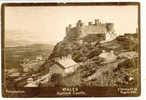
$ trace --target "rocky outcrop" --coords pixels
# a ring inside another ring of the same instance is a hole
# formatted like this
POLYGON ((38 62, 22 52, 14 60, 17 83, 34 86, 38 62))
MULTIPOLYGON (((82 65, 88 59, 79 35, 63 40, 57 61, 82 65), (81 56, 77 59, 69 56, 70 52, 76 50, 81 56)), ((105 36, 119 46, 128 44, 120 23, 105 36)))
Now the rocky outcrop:
MULTIPOLYGON (((67 76, 63 81, 63 84, 68 85, 65 82, 70 80, 75 77, 76 77, 77 80, 75 80, 79 82, 78 85, 83 85, 110 86, 125 85, 134 84, 134 80, 136 83, 137 79, 130 71, 132 68, 136 69, 138 69, 139 58, 138 51, 137 46, 138 48, 139 43, 137 39, 137 34, 125 34, 127 35, 118 36, 113 40, 101 43, 98 40, 93 42, 86 42, 81 44, 81 43, 76 40, 77 41, 64 40, 57 44, 52 53, 50 57, 50 58, 54 58, 60 56, 65 56, 69 54, 72 55, 72 59, 76 62, 78 63, 82 63, 81 65, 75 73, 71 77, 70 75, 68 80, 67 76), (104 57, 106 58, 99 56, 102 54, 103 50, 109 55, 113 55, 113 58, 112 56, 104 57), (81 78, 77 78, 76 76, 80 77, 81 78), (123 73, 123 69, 125 70, 123 73), (112 52, 112 54, 109 53, 112 52)), ((138 73, 138 70, 137 70, 133 73, 138 73)), ((70 87, 74 85, 70 83, 70 87)))

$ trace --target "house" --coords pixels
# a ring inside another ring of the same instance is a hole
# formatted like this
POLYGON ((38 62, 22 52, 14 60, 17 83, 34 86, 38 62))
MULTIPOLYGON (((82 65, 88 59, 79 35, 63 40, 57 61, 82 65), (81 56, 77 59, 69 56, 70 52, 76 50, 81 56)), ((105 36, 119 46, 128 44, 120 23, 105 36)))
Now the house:
POLYGON ((70 66, 77 64, 74 60, 73 60, 71 55, 68 55, 60 58, 59 57, 54 60, 59 63, 64 67, 67 68, 67 67, 70 66))
POLYGON ((117 56, 115 55, 113 50, 109 51, 111 52, 106 52, 104 49, 101 54, 100 53, 99 57, 104 59, 104 63, 109 63, 115 61, 117 58, 117 56))
POLYGON ((70 74, 76 71, 77 69, 80 65, 78 64, 74 64, 76 65, 68 66, 67 69, 66 67, 64 71, 65 73, 66 74, 70 74))
POLYGON ((36 60, 43 60, 43 57, 41 55, 37 55, 39 56, 36 56, 36 60))
POLYGON ((53 73, 57 73, 63 75, 61 76, 66 76, 67 75, 75 72, 80 65, 73 60, 72 61, 71 55, 68 55, 68 56, 60 58, 56 58, 55 60, 55 64, 54 65, 50 67, 50 72, 53 73))
POLYGON ((26 73, 31 72, 35 72, 39 71, 40 67, 45 61, 41 60, 36 61, 38 60, 32 60, 26 63, 22 63, 19 65, 23 68, 23 72, 28 72, 26 73))
POLYGON ((63 76, 65 68, 66 67, 64 67, 60 64, 56 62, 55 64, 51 66, 49 70, 51 74, 52 73, 55 73, 62 74, 63 76))

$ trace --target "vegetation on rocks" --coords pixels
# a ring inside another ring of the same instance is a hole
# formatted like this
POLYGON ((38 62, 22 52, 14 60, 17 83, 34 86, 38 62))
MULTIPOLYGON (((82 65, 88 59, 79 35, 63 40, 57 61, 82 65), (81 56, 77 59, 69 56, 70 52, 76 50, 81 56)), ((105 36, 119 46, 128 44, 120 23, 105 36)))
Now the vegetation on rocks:
MULTIPOLYGON (((40 67, 38 69, 35 73, 33 72, 25 73, 21 72, 21 79, 16 78, 15 79, 17 84, 18 82, 21 87, 21 85, 26 85, 26 81, 21 82, 17 80, 25 80, 29 77, 33 77, 34 81, 34 82, 39 78, 41 79, 39 86, 43 87, 54 86, 60 86, 58 85, 67 86, 98 86, 102 87, 125 86, 134 86, 139 84, 138 82, 139 70, 138 66, 139 62, 139 57, 138 52, 139 52, 137 48, 139 43, 138 44, 137 35, 135 34, 129 34, 127 35, 119 36, 113 40, 108 42, 100 43, 98 40, 94 39, 94 41, 85 41, 84 39, 84 43, 80 43, 80 40, 74 36, 69 36, 65 37, 62 41, 56 44, 56 45, 49 56, 43 63, 43 64, 39 65, 39 62, 37 62, 40 67), (64 77, 63 78, 61 74, 56 73, 52 73, 50 72, 50 68, 54 63, 55 65, 55 61, 54 59, 58 57, 60 57, 59 58, 70 55, 71 55, 73 60, 78 64, 80 65, 75 72, 68 75, 64 77), (50 73, 49 78, 42 78, 42 80, 40 77, 45 77, 43 76, 48 75, 48 73, 50 73), (106 57, 104 57, 98 56, 102 54, 106 57), (110 59, 112 58, 111 54, 116 58, 110 59), (43 81, 46 83, 41 83, 41 81, 43 81)), ((89 40, 92 40, 92 36, 91 39, 89 40)))

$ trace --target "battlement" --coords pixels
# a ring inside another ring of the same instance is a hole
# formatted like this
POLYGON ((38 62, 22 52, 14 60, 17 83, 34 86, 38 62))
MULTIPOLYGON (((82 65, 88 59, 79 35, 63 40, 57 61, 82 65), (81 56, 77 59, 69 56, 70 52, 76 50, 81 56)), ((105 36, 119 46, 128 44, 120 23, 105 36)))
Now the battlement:
MULTIPOLYGON (((81 21, 83 20, 78 20, 75 27, 80 27, 93 25, 98 25, 102 24, 99 19, 95 19, 94 23, 90 22, 92 21, 88 22, 88 25, 83 25, 85 24, 81 21)), ((72 25, 70 23, 69 26, 66 28, 71 28, 72 25)))
POLYGON ((76 34, 79 33, 77 34, 81 36, 79 37, 83 37, 89 34, 104 34, 108 32, 114 32, 114 23, 101 23, 99 19, 95 19, 94 23, 90 22, 89 21, 87 25, 86 25, 80 20, 78 20, 75 27, 72 27, 72 26, 70 23, 68 27, 66 27, 66 34, 68 35, 72 34, 76 34))

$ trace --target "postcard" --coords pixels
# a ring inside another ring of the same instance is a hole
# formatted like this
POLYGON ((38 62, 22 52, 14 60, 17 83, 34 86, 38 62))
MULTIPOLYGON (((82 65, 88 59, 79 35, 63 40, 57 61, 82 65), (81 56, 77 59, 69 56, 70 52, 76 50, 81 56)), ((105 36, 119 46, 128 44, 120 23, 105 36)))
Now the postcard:
POLYGON ((26 97, 97 97, 132 97, 139 96, 141 91, 140 50, 140 2, 99 2, 97 3, 6 3, 2 4, 2 26, 1 24, 2 32, 2 93, 3 97, 19 97, 17 98, 26 97))

